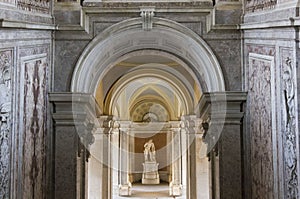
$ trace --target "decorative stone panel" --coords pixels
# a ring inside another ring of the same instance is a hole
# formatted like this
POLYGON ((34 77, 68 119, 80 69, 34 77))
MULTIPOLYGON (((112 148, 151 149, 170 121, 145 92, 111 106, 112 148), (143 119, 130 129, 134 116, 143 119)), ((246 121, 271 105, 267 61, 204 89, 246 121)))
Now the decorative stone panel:
POLYGON ((24 177, 23 182, 24 187, 23 194, 23 198, 44 198, 43 188, 45 173, 45 154, 46 114, 46 103, 47 87, 46 83, 47 79, 47 68, 48 64, 46 55, 39 55, 42 57, 34 57, 36 58, 22 62, 22 67, 24 70, 24 105, 23 109, 24 113, 23 118, 24 118, 23 137, 23 165, 22 169, 24 177))
POLYGON ((245 11, 248 13, 255 12, 259 11, 272 9, 275 8, 276 4, 277 4, 277 0, 247 0, 246 3, 245 11))
POLYGON ((296 100, 295 73, 295 64, 293 60, 293 51, 288 48, 280 48, 280 76, 281 86, 280 88, 281 104, 283 107, 281 110, 281 123, 283 147, 283 157, 284 159, 283 163, 284 171, 284 190, 285 198, 290 199, 299 198, 299 189, 298 191, 299 181, 297 159, 299 155, 297 151, 297 143, 298 143, 296 127, 297 119, 296 121, 297 110, 296 100))
POLYGON ((2 3, 15 5, 15 0, 0 0, 0 5, 2 3))
POLYGON ((31 1, 25 0, 18 0, 17 3, 17 7, 22 10, 33 12, 37 12, 41 13, 50 14, 51 10, 51 1, 49 0, 29 0, 31 1))
POLYGON ((22 198, 37 198, 42 199, 46 197, 46 186, 47 184, 46 177, 47 137, 47 103, 48 83, 49 49, 49 45, 44 45, 40 46, 28 47, 20 48, 19 51, 18 88, 18 113, 19 118, 17 130, 18 132, 15 142, 19 145, 18 149, 19 151, 16 156, 18 162, 16 164, 20 173, 16 174, 18 183, 22 183, 22 186, 18 192, 22 198))
POLYGON ((9 198, 10 166, 10 150, 11 128, 11 104, 12 98, 11 85, 11 81, 13 65, 13 50, 9 49, 0 49, 0 188, 0 198, 4 199, 9 198))
POLYGON ((250 138, 251 160, 252 194, 252 198, 263 199, 273 199, 274 187, 274 181, 273 150, 273 145, 276 141, 273 135, 272 126, 272 106, 271 106, 274 95, 275 86, 274 83, 274 57, 265 55, 250 53, 249 56, 249 75, 248 96, 249 104, 248 102, 250 120, 249 121, 250 138))

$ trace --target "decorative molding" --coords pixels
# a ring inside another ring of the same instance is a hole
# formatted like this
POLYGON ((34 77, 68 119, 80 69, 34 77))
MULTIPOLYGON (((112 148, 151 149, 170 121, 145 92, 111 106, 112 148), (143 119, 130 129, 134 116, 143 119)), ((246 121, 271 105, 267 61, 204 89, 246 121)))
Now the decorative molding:
POLYGON ((10 144, 11 134, 11 128, 12 124, 11 121, 11 117, 12 90, 11 86, 12 80, 11 80, 13 68, 13 50, 7 49, 0 49, 0 185, 1 189, 0 190, 0 198, 9 198, 10 168, 10 152, 11 148, 10 144))
POLYGON ((151 6, 149 7, 140 7, 140 11, 141 11, 140 15, 142 19, 142 26, 143 30, 148 31, 150 31, 152 29, 153 23, 153 19, 154 15, 155 7, 151 6))
POLYGON ((84 124, 88 124, 93 122, 94 118, 98 117, 102 112, 96 102, 94 98, 91 94, 81 93, 49 93, 49 101, 53 104, 54 108, 52 115, 56 125, 68 126, 69 125, 75 125, 80 123, 84 124))
POLYGON ((240 24, 240 29, 244 30, 257 29, 277 28, 284 27, 299 27, 300 25, 300 19, 299 17, 295 17, 295 18, 284 19, 271 21, 265 22, 260 22, 250 23, 240 24))
POLYGON ((249 108, 250 126, 249 126, 251 138, 250 142, 251 156, 252 182, 252 197, 260 199, 273 199, 274 197, 274 171, 275 171, 273 159, 276 154, 274 147, 276 142, 275 133, 272 129, 274 125, 274 119, 272 116, 272 110, 274 110, 272 100, 274 100, 275 86, 274 65, 275 67, 274 57, 270 56, 253 53, 249 53, 249 86, 248 90, 249 100, 249 108))
POLYGON ((193 12, 209 8, 212 8, 213 6, 211 1, 192 1, 194 2, 188 1, 185 2, 181 1, 177 2, 173 1, 173 2, 154 1, 144 2, 139 1, 125 2, 127 1, 120 2, 122 1, 115 2, 109 1, 111 2, 105 2, 97 0, 85 0, 83 3, 83 7, 86 8, 96 7, 98 11, 100 6, 102 11, 103 8, 107 8, 107 11, 112 12, 113 12, 113 9, 121 8, 120 9, 121 12, 126 12, 126 10, 131 9, 137 9, 141 6, 154 6, 158 8, 163 12, 169 11, 172 12, 188 12, 192 11, 193 12))
POLYGON ((17 28, 26 29, 43 30, 56 30, 57 28, 57 26, 53 24, 34 23, 25 22, 23 21, 14 21, 2 19, 0 19, 0 28, 17 28))
POLYGON ((201 111, 198 113, 200 118, 204 121, 211 121, 211 119, 215 119, 219 118, 221 119, 225 119, 225 114, 226 116, 226 122, 237 122, 239 125, 240 123, 244 113, 241 109, 241 105, 246 101, 247 97, 247 93, 245 92, 214 92, 210 93, 203 93, 203 94, 197 106, 197 111, 201 111), (212 106, 217 105, 214 107, 212 106), (222 108, 224 109, 219 109, 222 108))
POLYGON ((298 187, 299 183, 298 178, 299 178, 298 173, 297 157, 300 157, 297 154, 297 143, 296 122, 297 124, 296 115, 296 95, 295 80, 294 76, 295 70, 294 64, 292 60, 292 50, 288 49, 280 49, 281 57, 281 93, 281 97, 283 108, 281 112, 282 116, 283 142, 284 171, 284 184, 285 198, 299 198, 299 192, 298 187))

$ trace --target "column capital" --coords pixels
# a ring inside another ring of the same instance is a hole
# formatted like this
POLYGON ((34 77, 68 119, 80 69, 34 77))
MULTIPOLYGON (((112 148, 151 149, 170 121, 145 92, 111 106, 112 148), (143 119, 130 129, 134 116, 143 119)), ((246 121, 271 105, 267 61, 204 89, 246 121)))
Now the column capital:
POLYGON ((119 128, 120 126, 120 121, 119 123, 118 118, 112 115, 101 115, 101 116, 97 118, 97 127, 100 128, 113 128, 111 129, 119 128))

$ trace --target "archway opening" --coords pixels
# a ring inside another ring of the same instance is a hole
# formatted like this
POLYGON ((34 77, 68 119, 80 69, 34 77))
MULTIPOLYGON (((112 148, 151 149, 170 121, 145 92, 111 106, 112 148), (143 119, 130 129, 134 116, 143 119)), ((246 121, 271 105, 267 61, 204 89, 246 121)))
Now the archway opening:
MULTIPOLYGON (((195 109, 203 91, 224 91, 225 87, 222 73, 217 60, 210 49, 202 39, 193 32, 177 23, 169 20, 156 18, 152 31, 145 31, 140 27, 141 23, 140 19, 134 19, 122 22, 109 28, 95 38, 88 46, 80 58, 74 71, 71 88, 73 92, 93 93, 104 115, 100 119, 103 123, 95 133, 96 141, 91 147, 91 154, 100 152, 100 159, 105 160, 102 166, 102 179, 93 178, 96 182, 89 183, 89 187, 94 186, 96 191, 95 199, 100 194, 106 198, 111 198, 113 194, 129 196, 132 182, 139 181, 142 173, 141 162, 145 161, 143 152, 144 143, 151 138, 156 142, 163 140, 160 149, 166 150, 161 155, 162 159, 157 151, 157 156, 159 164, 158 171, 162 180, 169 183, 168 195, 189 198, 196 192, 195 188, 197 186, 191 179, 191 169, 195 169, 197 164, 195 157, 189 156, 190 144, 194 144, 189 136, 190 130, 195 134, 191 124, 195 124, 195 109), (188 127, 182 124, 184 116, 192 120, 188 127), (96 192, 100 185, 103 189, 102 193, 96 192), (152 136, 155 131, 161 138, 152 136), (143 136, 147 138, 139 139, 143 136)), ((94 166, 89 163, 89 176, 93 176, 94 166)), ((208 185, 205 190, 208 192, 208 185)), ((92 189, 89 193, 93 193, 92 189)))
MULTIPOLYGON (((120 124, 120 139, 119 143, 113 143, 123 149, 114 155, 122 154, 118 161, 118 180, 112 181, 118 183, 111 186, 114 187, 121 186, 130 184, 132 192, 130 196, 149 196, 145 188, 143 193, 140 188, 144 186, 159 184, 165 187, 165 197, 171 196, 169 188, 177 185, 178 195, 182 195, 187 186, 187 160, 185 156, 188 148, 183 147, 184 138, 180 136, 181 120, 182 116, 190 115, 194 115, 194 107, 200 98, 202 93, 199 82, 191 71, 187 71, 188 67, 179 63, 166 53, 162 56, 153 51, 147 50, 142 54, 134 52, 131 56, 112 66, 98 83, 96 94, 96 99, 102 106, 104 115, 113 115, 120 124), (145 144, 151 139, 155 145, 155 149, 158 181, 155 183, 149 180, 145 182, 145 144), (124 123, 129 124, 124 131, 122 127, 124 123), (125 173, 125 177, 119 177, 125 173), (125 178, 125 182, 119 178, 125 178), (139 191, 134 188, 138 187, 139 191), (126 164, 125 168, 122 164, 126 164)), ((129 195, 127 190, 123 192, 119 190, 112 193, 115 197, 118 195, 129 195)), ((157 192, 151 195, 160 197, 163 192, 157 192)))

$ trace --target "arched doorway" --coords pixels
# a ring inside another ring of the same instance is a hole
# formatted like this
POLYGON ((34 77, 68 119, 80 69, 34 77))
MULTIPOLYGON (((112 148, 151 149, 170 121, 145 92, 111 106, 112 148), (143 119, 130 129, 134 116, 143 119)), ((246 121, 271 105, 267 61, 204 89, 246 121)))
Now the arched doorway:
POLYGON ((122 22, 111 27, 95 38, 86 49, 80 58, 74 71, 71 88, 72 92, 92 93, 101 109, 102 113, 97 131, 95 133, 96 141, 91 147, 91 160, 89 164, 89 185, 90 193, 97 198, 110 198, 117 195, 131 195, 131 184, 140 181, 142 161, 139 155, 143 156, 142 152, 145 141, 152 138, 162 152, 158 154, 159 170, 161 178, 169 184, 169 194, 183 198, 192 198, 195 191, 194 181, 190 175, 191 168, 196 166, 197 162, 194 157, 189 157, 189 148, 192 143, 198 145, 194 142, 196 130, 191 130, 192 122, 195 128, 197 121, 195 114, 195 108, 204 91, 225 91, 224 79, 217 60, 210 49, 201 38, 185 27, 169 20, 153 18, 153 27, 150 31, 146 31, 141 28, 142 20, 134 19, 122 22), (185 118, 190 118, 189 129, 185 125, 185 118), (102 191, 96 191, 101 187, 102 191), (101 174, 97 175, 102 168, 101 174), (149 133, 145 133, 148 129, 149 133))

